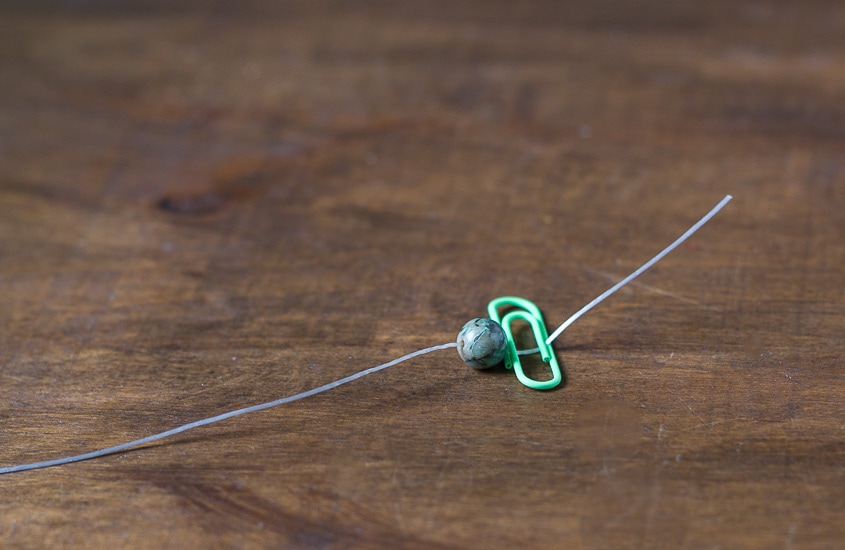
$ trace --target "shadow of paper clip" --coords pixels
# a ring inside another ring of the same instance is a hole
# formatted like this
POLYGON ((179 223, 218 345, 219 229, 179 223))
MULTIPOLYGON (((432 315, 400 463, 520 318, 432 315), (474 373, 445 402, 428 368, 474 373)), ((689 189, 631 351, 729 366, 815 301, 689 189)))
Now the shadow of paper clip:
POLYGON ((488 305, 488 316, 501 325, 507 338, 507 352, 504 357, 505 367, 509 369, 513 369, 519 381, 527 387, 538 390, 548 390, 560 385, 562 377, 559 365, 550 344, 546 343, 548 335, 542 314, 535 304, 523 298, 511 296, 504 296, 492 300, 488 305), (523 320, 531 326, 537 346, 537 350, 528 350, 539 353, 543 361, 549 365, 552 375, 551 380, 536 380, 530 377, 524 372, 519 355, 526 352, 517 350, 511 326, 512 322, 518 319, 523 320), (508 306, 515 308, 509 311, 502 317, 497 309, 508 306))

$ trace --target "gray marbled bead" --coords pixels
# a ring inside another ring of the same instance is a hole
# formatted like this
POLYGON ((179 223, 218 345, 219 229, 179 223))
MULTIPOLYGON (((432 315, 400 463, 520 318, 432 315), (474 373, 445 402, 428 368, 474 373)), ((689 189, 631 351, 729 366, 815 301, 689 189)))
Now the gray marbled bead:
POLYGON ((488 318, 476 318, 466 323, 457 336, 458 352, 462 360, 476 369, 484 369, 492 367, 503 360, 506 350, 506 337, 502 328, 499 324, 488 318))

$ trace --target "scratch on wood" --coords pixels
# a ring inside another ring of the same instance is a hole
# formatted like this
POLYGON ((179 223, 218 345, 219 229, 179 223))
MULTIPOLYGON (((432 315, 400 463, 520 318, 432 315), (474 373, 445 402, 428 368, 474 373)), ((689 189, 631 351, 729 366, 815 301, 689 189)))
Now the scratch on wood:
POLYGON ((393 503, 394 511, 398 525, 403 535, 407 536, 408 532, 407 527, 401 508, 401 487, 399 483, 397 474, 398 472, 398 463, 394 465, 392 476, 392 480, 394 496, 393 503))
POLYGON ((708 422, 702 422, 693 426, 677 430, 677 432, 684 432, 717 425, 736 421, 747 420, 743 417, 741 418, 732 418, 719 420, 708 422))
MULTIPOLYGON (((654 293, 665 296, 706 309, 714 311, 721 311, 721 309, 716 307, 706 305, 693 299, 667 291, 637 281, 633 281, 628 284, 654 293)), ((589 268, 582 268, 588 273, 598 275, 607 279, 613 283, 618 282, 624 278, 610 273, 589 268)))
POLYGON ((695 417, 700 421, 702 425, 706 425, 707 423, 688 403, 679 397, 676 397, 677 401, 681 403, 686 406, 695 417))

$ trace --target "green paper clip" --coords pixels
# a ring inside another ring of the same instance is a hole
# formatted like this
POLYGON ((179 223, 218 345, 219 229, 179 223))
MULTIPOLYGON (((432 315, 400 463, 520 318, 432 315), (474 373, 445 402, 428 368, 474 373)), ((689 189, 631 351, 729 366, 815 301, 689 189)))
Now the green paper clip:
POLYGON ((562 380, 561 371, 556 358, 550 345, 546 343, 548 336, 543 316, 538 307, 533 303, 523 298, 511 296, 504 296, 492 300, 488 305, 488 313, 490 318, 501 325, 507 338, 507 351, 504 360, 506 368, 514 370, 519 381, 527 387, 538 390, 549 390, 559 385, 562 380), (516 319, 520 319, 529 323, 532 328, 537 347, 543 361, 548 363, 553 376, 552 380, 540 381, 528 377, 523 370, 512 332, 511 323, 516 319), (502 318, 497 309, 504 306, 511 306, 517 308, 507 313, 502 318))

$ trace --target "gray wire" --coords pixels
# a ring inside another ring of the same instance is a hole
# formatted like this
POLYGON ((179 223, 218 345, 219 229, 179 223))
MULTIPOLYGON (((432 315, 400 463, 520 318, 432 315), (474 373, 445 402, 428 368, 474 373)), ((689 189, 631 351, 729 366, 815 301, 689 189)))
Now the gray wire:
POLYGON ((611 295, 648 269, 677 247, 705 224, 717 213, 732 199, 732 195, 726 195, 718 204, 676 240, 632 273, 620 281, 583 307, 561 324, 546 340, 546 344, 550 344, 568 327, 583 315, 611 295))
MULTIPOLYGON (((732 195, 726 195, 721 201, 677 239, 652 258, 629 275, 598 296, 567 319, 546 339, 545 344, 550 345, 567 328, 587 312, 655 264, 682 243, 706 223, 732 199, 732 195)), ((539 348, 517 350, 517 355, 527 355, 539 353, 539 348)))
POLYGON ((265 403, 235 410, 212 417, 196 421, 156 434, 118 445, 82 454, 57 459, 5 467, 0 467, 0 475, 10 473, 37 469, 83 461, 117 453, 145 444, 166 438, 188 430, 204 426, 234 417, 286 404, 324 392, 405 361, 432 352, 457 347, 457 343, 447 343, 426 348, 413 352, 383 364, 364 370, 313 389, 265 403))
MULTIPOLYGON (((236 410, 183 425, 170 430, 118 445, 82 454, 51 460, 0 468, 0 475, 10 473, 37 469, 77 462, 100 457, 124 451, 137 446, 152 442, 189 430, 238 416, 285 404, 321 393, 415 357, 435 351, 456 347, 457 343, 447 343, 426 348, 416 351, 378 366, 367 369, 316 388, 287 397, 261 404, 236 410)), ((733 198, 728 194, 709 212, 671 244, 643 265, 583 307, 561 324, 547 339, 545 343, 550 344, 568 327, 584 314, 652 266, 677 247, 705 224, 733 198)), ((517 351, 521 355, 535 353, 540 350, 534 349, 517 351)))

